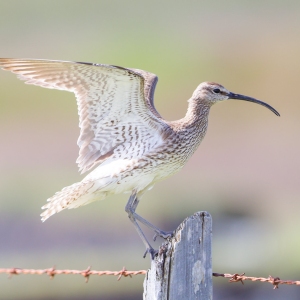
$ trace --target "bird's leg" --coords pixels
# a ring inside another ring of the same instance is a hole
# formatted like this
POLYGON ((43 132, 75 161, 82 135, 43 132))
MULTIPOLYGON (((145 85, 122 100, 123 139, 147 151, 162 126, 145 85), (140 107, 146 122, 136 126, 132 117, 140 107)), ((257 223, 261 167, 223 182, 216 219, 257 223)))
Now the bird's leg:
POLYGON ((132 210, 134 213, 138 205, 140 200, 138 200, 140 199, 136 196, 133 202, 131 208, 132 206, 132 210))
POLYGON ((131 200, 132 195, 129 199, 125 209, 128 212, 126 209, 130 209, 131 214, 135 220, 137 220, 142 223, 149 228, 155 231, 155 234, 153 238, 154 242, 156 240, 157 236, 159 236, 165 239, 169 238, 173 236, 173 232, 171 231, 167 232, 162 230, 158 228, 148 221, 140 216, 135 211, 139 203, 139 200, 136 194, 135 198, 132 198, 131 200))
POLYGON ((148 221, 133 211, 133 213, 132 213, 135 219, 139 221, 149 228, 153 230, 154 230, 155 234, 153 237, 154 242, 158 236, 163 237, 161 238, 167 239, 173 236, 173 231, 169 231, 167 232, 162 230, 158 228, 148 221))
POLYGON ((148 252, 149 253, 150 253, 152 259, 154 259, 154 258, 157 253, 157 251, 151 246, 142 230, 136 220, 134 214, 136 213, 134 212, 139 202, 136 192, 134 191, 131 195, 125 207, 125 210, 128 214, 128 216, 131 221, 135 227, 146 248, 146 251, 143 257, 145 258, 148 252))

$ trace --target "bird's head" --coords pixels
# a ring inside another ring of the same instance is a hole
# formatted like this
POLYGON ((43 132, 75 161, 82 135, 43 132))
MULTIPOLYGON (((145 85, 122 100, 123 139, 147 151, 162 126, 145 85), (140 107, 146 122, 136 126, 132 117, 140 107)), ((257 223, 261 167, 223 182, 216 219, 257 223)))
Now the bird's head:
POLYGON ((216 83, 210 82, 202 82, 197 88, 194 92, 193 94, 193 98, 197 100, 202 102, 206 102, 211 105, 215 104, 215 103, 230 99, 241 100, 247 101, 259 104, 266 107, 272 111, 272 112, 278 116, 280 116, 280 114, 272 107, 266 103, 251 97, 233 93, 229 91, 221 85, 216 83))

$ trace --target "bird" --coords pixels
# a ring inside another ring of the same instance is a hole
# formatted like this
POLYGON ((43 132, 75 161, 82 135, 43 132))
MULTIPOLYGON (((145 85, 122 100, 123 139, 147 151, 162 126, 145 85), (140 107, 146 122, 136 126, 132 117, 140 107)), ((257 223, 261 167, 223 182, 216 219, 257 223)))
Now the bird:
POLYGON ((75 93, 78 109, 80 133, 77 143, 79 147, 79 156, 77 162, 81 174, 94 169, 81 181, 65 187, 47 200, 47 204, 41 208, 46 210, 41 214, 42 221, 67 208, 72 209, 88 204, 96 200, 101 200, 111 195, 123 193, 131 193, 124 210, 135 227, 146 248, 144 258, 148 252, 153 258, 157 252, 151 245, 141 228, 142 224, 152 229, 155 233, 154 240, 158 236, 165 238, 172 236, 172 232, 163 231, 136 213, 136 209, 143 194, 153 187, 155 183, 167 178, 178 172, 186 163, 199 146, 207 131, 210 108, 215 104, 229 99, 249 101, 264 106, 280 117, 278 112, 268 104, 254 98, 231 92, 221 85, 213 82, 203 82, 196 88, 188 102, 188 107, 185 117, 175 121, 167 121, 159 114, 154 105, 154 93, 158 78, 155 74, 143 70, 104 64, 53 60, 0 58, 0 68, 14 73, 26 83, 52 89, 69 91, 75 93))

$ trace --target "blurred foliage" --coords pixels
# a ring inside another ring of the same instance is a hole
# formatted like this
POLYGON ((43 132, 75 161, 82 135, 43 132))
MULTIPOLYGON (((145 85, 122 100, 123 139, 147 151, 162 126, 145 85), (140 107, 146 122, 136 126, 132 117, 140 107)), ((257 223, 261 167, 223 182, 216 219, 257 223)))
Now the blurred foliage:
MULTIPOLYGON (((208 134, 199 149, 184 169, 175 176, 159 184, 143 198, 138 210, 141 215, 166 230, 174 229, 186 217, 199 210, 208 210, 214 219, 213 268, 215 272, 245 272, 249 275, 274 275, 291 279, 300 279, 299 200, 300 187, 299 178, 300 127, 298 81, 300 77, 300 1, 294 1, 136 1, 74 1, 18 1, 0 1, 0 57, 23 57, 98 62, 148 70, 160 76, 156 94, 156 107, 167 120, 183 117, 187 106, 186 101, 201 81, 219 82, 234 92, 256 97, 274 106, 282 114, 279 119, 262 107, 245 102, 229 101, 212 108, 208 134)), ((85 268, 119 270, 125 265, 127 269, 145 269, 150 266, 149 259, 142 259, 144 248, 123 210, 127 196, 123 195, 71 211, 64 211, 43 224, 39 220, 40 208, 48 197, 63 187, 81 179, 76 167, 78 126, 76 103, 73 94, 25 85, 10 74, 0 71, 0 78, 0 179, 0 267, 45 268, 55 264, 58 268, 85 268)), ((135 299, 141 299, 143 277, 124 278, 118 283, 114 277, 91 278, 87 286, 81 277, 62 276, 51 281, 46 277, 19 276, 8 281, 2 275, 0 299, 135 299)), ((216 292, 215 299, 225 299, 230 291, 242 299, 297 299, 296 290, 288 287, 274 293, 267 287, 241 291, 241 287, 230 287, 220 280, 214 280, 216 292)), ((228 299, 234 299, 231 293, 228 299)))

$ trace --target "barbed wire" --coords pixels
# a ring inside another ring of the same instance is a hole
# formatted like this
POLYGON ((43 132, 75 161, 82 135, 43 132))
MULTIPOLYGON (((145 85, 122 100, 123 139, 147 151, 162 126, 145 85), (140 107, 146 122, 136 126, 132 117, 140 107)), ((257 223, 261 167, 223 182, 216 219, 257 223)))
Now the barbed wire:
POLYGON ((128 276, 132 277, 132 275, 136 275, 145 274, 148 272, 145 270, 133 271, 129 271, 124 267, 119 271, 101 271, 91 270, 91 269, 90 265, 87 269, 83 270, 70 270, 66 269, 62 270, 57 269, 54 267, 46 269, 33 269, 11 268, 2 268, 0 269, 0 273, 4 273, 9 274, 9 277, 12 277, 14 275, 24 274, 37 275, 41 275, 45 274, 47 275, 52 279, 53 279, 55 275, 63 275, 61 274, 68 275, 72 274, 75 275, 82 275, 86 280, 86 282, 88 282, 89 276, 94 275, 102 276, 103 275, 107 275, 118 276, 117 280, 120 280, 122 276, 126 277, 128 276))
MULTIPOLYGON (((70 275, 70 274, 83 276, 87 283, 90 275, 104 276, 102 275, 118 276, 117 280, 119 280, 123 277, 131 277, 134 275, 146 275, 148 270, 129 271, 124 267, 119 271, 103 271, 91 270, 90 265, 87 269, 83 270, 71 270, 67 269, 59 270, 54 267, 45 269, 33 269, 11 268, 0 268, 0 274, 3 273, 8 274, 10 278, 14 275, 26 274, 35 275, 40 275, 47 274, 52 280, 55 275, 70 275)), ((253 277, 245 276, 245 273, 240 274, 236 273, 235 274, 223 273, 212 273, 212 276, 217 277, 229 278, 230 283, 236 282, 240 282, 244 285, 244 281, 249 280, 254 282, 258 281, 271 283, 274 287, 273 289, 277 289, 279 286, 279 284, 294 285, 300 285, 300 281, 282 280, 278 277, 274 277, 270 275, 266 278, 262 277, 253 277)))
POLYGON ((244 284, 243 280, 244 281, 248 280, 253 281, 267 282, 272 284, 274 286, 273 289, 277 289, 279 286, 279 284, 296 285, 300 285, 300 281, 284 280, 282 280, 278 277, 274 277, 270 275, 266 278, 262 277, 253 277, 245 276, 245 273, 239 274, 238 273, 232 274, 224 273, 226 274, 218 273, 213 273, 213 276, 218 277, 220 277, 229 278, 229 282, 240 282, 244 284))

